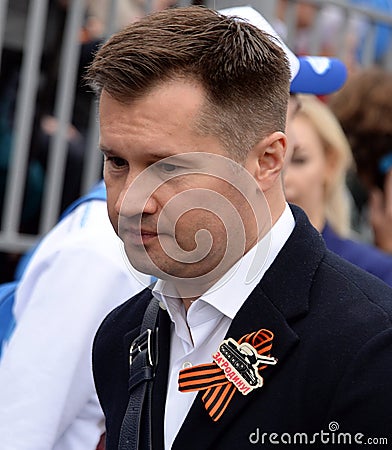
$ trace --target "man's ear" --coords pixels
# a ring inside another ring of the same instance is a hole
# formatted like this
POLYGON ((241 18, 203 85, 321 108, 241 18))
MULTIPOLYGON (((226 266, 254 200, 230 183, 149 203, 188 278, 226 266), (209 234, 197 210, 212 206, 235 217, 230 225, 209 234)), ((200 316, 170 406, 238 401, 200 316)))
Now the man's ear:
POLYGON ((245 168, 250 172, 257 182, 262 191, 267 191, 273 186, 278 178, 280 183, 280 176, 283 166, 287 145, 287 136, 282 132, 274 132, 256 144, 250 151, 246 161, 245 168))

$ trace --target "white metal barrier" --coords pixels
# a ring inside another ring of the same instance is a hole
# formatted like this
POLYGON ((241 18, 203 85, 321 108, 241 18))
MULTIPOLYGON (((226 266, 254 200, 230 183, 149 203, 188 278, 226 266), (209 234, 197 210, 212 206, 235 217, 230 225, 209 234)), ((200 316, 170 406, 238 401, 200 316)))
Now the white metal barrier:
MULTIPOLYGON (((0 252, 23 252, 31 246, 39 236, 45 233, 55 224, 59 217, 68 148, 67 137, 73 109, 76 79, 81 46, 79 37, 85 16, 86 0, 74 0, 69 3, 59 54, 57 85, 54 102, 54 114, 58 125, 57 130, 50 141, 38 224, 34 233, 27 234, 21 231, 21 221, 30 149, 30 143, 34 125, 38 89, 41 82, 41 61, 48 26, 47 19, 49 0, 0 0, 0 49, 8 45, 5 32, 9 21, 10 8, 17 3, 25 3, 26 25, 23 52, 13 125, 13 137, 7 174, 2 175, 5 186, 0 234, 0 252)), ((392 17, 350 5, 345 0, 307 0, 318 7, 318 12, 312 31, 310 52, 317 55, 320 51, 320 37, 318 33, 319 21, 325 7, 332 5, 341 9, 344 18, 340 31, 335 37, 339 51, 344 49, 344 42, 347 25, 354 14, 363 16, 370 24, 361 63, 365 65, 373 64, 375 58, 374 49, 375 29, 374 25, 380 22, 392 27, 392 17)), ((86 192, 101 176, 101 157, 97 149, 98 126, 94 101, 86 136, 80 194, 86 192)), ((215 9, 250 4, 259 10, 270 20, 274 21, 276 14, 277 0, 206 0, 204 4, 215 9)), ((296 9, 297 1, 291 0, 288 5, 285 17, 287 28, 287 41, 290 47, 295 40, 296 28, 296 9)), ((116 27, 115 21, 119 0, 108 0, 106 13, 105 34, 110 35, 116 27)), ((392 46, 383 63, 387 68, 392 68, 392 46)), ((183 0, 176 3, 181 6, 188 6, 192 1, 183 0)), ((152 6, 152 1, 146 1, 144 10, 149 11, 152 6)))

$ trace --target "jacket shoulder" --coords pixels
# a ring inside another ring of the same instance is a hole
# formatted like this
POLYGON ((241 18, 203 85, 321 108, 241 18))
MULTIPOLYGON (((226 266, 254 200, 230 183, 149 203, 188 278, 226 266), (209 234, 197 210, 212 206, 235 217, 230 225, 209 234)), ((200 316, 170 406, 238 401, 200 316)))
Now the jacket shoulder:
POLYGON ((320 269, 316 275, 316 280, 322 276, 324 279, 323 283, 330 286, 330 289, 333 290, 337 300, 343 296, 356 302, 357 307, 376 313, 385 319, 386 324, 392 325, 392 288, 377 277, 354 265, 330 251, 327 251, 323 260, 320 265, 320 269))

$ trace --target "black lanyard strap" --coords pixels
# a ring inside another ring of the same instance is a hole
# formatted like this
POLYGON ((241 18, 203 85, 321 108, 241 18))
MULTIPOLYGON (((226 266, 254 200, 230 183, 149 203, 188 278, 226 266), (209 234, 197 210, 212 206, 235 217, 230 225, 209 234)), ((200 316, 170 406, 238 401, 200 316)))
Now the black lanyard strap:
POLYGON ((131 344, 129 353, 130 361, 129 393, 130 395, 128 405, 121 427, 118 450, 152 450, 151 416, 151 402, 153 381, 158 360, 158 352, 157 337, 158 333, 157 322, 159 307, 159 301, 153 297, 148 305, 143 318, 140 334, 131 344), (141 438, 145 441, 145 446, 141 447, 141 438), (141 430, 143 426, 143 434, 141 437, 141 430))

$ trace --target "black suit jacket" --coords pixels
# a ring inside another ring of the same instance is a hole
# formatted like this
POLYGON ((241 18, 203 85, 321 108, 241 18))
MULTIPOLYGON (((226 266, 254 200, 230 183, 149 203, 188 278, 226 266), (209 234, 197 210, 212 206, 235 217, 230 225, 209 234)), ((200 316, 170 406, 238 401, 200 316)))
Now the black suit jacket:
MULTIPOLYGON (((227 336, 237 340, 245 334, 264 328, 271 330, 275 336, 271 354, 279 360, 277 365, 263 370, 264 385, 245 396, 236 392, 226 411, 218 422, 213 422, 205 411, 199 393, 174 442, 173 449, 237 449, 254 448, 262 444, 276 448, 289 441, 299 443, 301 439, 324 443, 316 447, 328 448, 327 442, 346 442, 355 438, 363 443, 369 438, 388 438, 392 443, 392 291, 387 285, 328 251, 323 240, 299 208, 292 207, 296 222, 293 232, 262 280, 243 305, 232 322, 227 336)), ((93 352, 93 367, 97 392, 106 417, 107 437, 107 450, 117 449, 119 432, 128 401, 128 356, 130 343, 139 333, 142 318, 152 293, 147 289, 110 313, 97 332, 93 352)), ((163 449, 163 429, 170 341, 170 320, 166 311, 159 312, 159 363, 153 391, 153 450, 163 449)))

